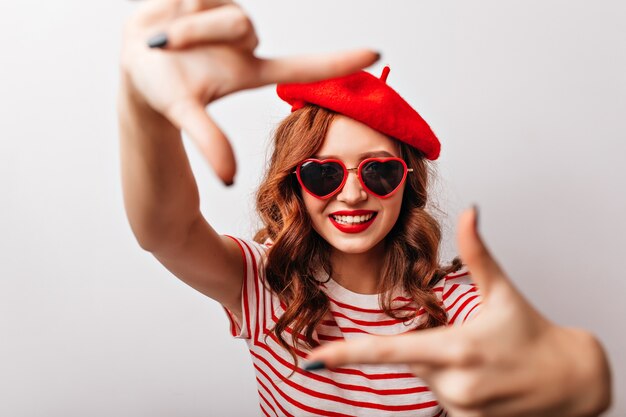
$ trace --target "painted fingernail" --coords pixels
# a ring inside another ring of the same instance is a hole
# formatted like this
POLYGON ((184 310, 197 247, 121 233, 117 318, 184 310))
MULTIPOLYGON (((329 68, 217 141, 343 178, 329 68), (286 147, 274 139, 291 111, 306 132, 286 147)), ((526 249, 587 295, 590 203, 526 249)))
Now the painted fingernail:
POLYGON ((472 207, 475 213, 475 228, 478 229, 479 225, 479 209, 477 205, 475 204, 473 204, 472 207))
POLYGON ((320 370, 325 369, 326 367, 323 361, 313 361, 309 363, 303 368, 303 369, 307 371, 320 370))
POLYGON ((161 32, 151 37, 147 42, 148 46, 151 48, 163 48, 167 45, 168 41, 167 34, 163 32, 161 32))
POLYGON ((227 187, 231 187, 234 183, 234 180, 229 180, 231 181, 224 181, 224 183, 227 187))
POLYGON ((380 60, 382 56, 380 52, 377 52, 376 55, 376 62, 380 60))

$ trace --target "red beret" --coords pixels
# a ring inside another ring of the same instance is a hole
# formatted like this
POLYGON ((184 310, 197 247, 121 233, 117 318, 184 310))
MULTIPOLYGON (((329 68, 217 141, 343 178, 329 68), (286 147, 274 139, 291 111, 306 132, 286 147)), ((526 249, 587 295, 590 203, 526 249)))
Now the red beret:
POLYGON ((344 115, 361 122, 378 131, 408 144, 423 152, 427 159, 434 160, 438 158, 440 151, 440 142, 424 119, 393 89, 386 84, 389 67, 384 67, 380 79, 364 71, 360 71, 350 75, 311 83, 279 84, 276 89, 279 97, 291 105, 293 112, 303 107, 307 104, 313 104, 344 115))

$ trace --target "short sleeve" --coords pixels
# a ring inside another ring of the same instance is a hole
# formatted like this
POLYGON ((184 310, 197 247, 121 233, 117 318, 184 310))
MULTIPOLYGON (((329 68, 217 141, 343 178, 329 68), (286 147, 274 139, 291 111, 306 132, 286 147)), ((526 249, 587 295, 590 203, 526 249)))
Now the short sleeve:
POLYGON ((233 313, 224 307, 230 322, 230 332, 233 337, 244 339, 254 338, 259 332, 259 319, 264 313, 262 300, 265 295, 264 277, 267 252, 268 246, 249 240, 242 239, 226 235, 237 243, 241 251, 244 267, 244 276, 243 278, 241 300, 242 322, 240 323, 233 313))
POLYGON ((465 266, 462 269, 446 276, 443 280, 442 301, 447 313, 448 319, 448 325, 460 325, 476 316, 480 310, 481 298, 476 285, 472 280, 470 273, 465 266))

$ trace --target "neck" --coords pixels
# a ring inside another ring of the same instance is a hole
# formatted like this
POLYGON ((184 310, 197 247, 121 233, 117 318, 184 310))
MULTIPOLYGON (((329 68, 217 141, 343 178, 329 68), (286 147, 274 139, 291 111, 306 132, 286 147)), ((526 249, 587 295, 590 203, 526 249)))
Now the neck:
POLYGON ((379 291, 379 283, 383 265, 384 257, 384 241, 381 241, 378 245, 366 252, 357 254, 341 252, 337 250, 333 250, 331 254, 332 278, 338 283, 345 288, 356 293, 367 294, 377 294, 379 291))

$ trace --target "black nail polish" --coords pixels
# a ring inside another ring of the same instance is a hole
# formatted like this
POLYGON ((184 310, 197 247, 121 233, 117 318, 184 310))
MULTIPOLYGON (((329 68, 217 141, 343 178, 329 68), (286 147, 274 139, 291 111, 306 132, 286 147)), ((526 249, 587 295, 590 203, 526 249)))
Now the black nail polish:
POLYGON ((321 361, 313 361, 304 366, 304 370, 308 371, 321 370, 326 368, 325 364, 321 361))
POLYGON ((479 225, 479 209, 477 205, 475 204, 473 204, 472 207, 475 213, 475 228, 478 229, 479 225))
POLYGON ((167 44, 168 41, 167 34, 163 32, 161 32, 151 37, 147 42, 148 46, 151 48, 164 48, 167 44))
POLYGON ((377 52, 376 54, 376 58, 375 62, 378 62, 381 58, 382 56, 380 52, 377 52))
POLYGON ((227 187, 231 187, 234 183, 234 181, 232 180, 230 181, 224 181, 224 183, 227 187))

